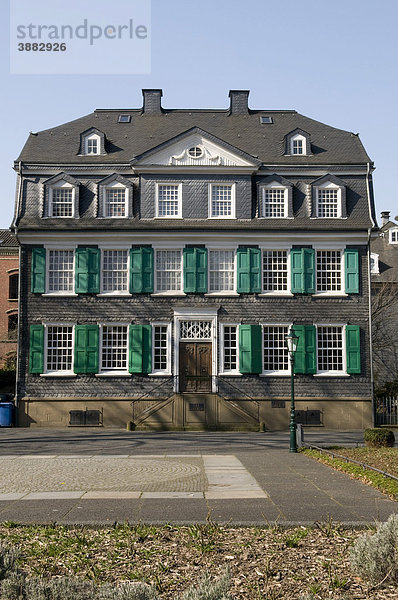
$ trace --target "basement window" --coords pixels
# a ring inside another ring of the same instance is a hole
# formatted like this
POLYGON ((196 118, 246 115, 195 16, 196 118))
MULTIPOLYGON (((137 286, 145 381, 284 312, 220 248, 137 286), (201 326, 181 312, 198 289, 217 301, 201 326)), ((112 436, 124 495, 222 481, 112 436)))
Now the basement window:
POLYGON ((131 121, 131 115, 127 114, 120 114, 118 118, 118 122, 121 123, 130 123, 131 121))

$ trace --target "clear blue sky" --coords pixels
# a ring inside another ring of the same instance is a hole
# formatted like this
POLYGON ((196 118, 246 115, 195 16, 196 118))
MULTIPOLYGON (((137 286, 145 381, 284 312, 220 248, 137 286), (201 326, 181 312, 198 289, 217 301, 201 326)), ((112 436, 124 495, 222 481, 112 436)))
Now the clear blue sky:
MULTIPOLYGON (((204 107, 225 109, 229 104, 228 89, 250 89, 250 107, 258 109, 294 109, 308 116, 338 128, 358 132, 376 167, 374 176, 377 212, 390 209, 393 218, 398 214, 398 194, 391 182, 397 170, 397 147, 398 49, 397 36, 398 4, 396 0, 281 0, 152 0, 152 69, 150 75, 9 75, 9 17, 7 1, 2 0, 0 11, 1 52, 0 56, 1 84, 0 112, 2 141, 0 145, 2 190, 0 227, 7 228, 12 218, 15 188, 15 176, 12 166, 30 131, 38 131, 75 119, 97 108, 118 107, 140 107, 142 103, 141 88, 163 88, 163 106, 171 108, 204 107)), ((96 13, 103 0, 68 0, 96 13)), ((48 0, 49 11, 53 2, 48 0)))

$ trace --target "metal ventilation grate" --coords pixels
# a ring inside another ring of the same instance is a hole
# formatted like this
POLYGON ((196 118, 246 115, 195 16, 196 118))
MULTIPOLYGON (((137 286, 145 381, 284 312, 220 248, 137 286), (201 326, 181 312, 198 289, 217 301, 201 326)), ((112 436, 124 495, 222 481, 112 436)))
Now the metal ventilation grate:
POLYGON ((102 411, 98 410, 71 410, 69 413, 69 426, 102 426, 102 411))

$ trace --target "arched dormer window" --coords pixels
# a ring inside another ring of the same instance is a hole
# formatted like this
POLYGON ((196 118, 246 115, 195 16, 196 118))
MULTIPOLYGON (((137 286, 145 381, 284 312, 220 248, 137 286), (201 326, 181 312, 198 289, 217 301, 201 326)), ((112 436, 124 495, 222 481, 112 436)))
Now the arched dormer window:
POLYGON ((81 134, 79 155, 87 156, 104 155, 106 154, 105 147, 105 137, 104 133, 99 130, 95 128, 91 128, 81 134))
POLYGON ((327 175, 313 182, 312 205, 312 212, 311 216, 314 218, 325 218, 329 219, 346 217, 346 187, 343 181, 333 175, 327 175))
POLYGON ((285 154, 291 156, 306 156, 311 155, 310 135, 306 132, 300 129, 297 129, 287 134, 286 139, 286 143, 285 154))
POLYGON ((79 203, 79 182, 72 177, 64 173, 51 178, 44 183, 44 216, 51 218, 76 218, 80 215, 78 209, 79 203))

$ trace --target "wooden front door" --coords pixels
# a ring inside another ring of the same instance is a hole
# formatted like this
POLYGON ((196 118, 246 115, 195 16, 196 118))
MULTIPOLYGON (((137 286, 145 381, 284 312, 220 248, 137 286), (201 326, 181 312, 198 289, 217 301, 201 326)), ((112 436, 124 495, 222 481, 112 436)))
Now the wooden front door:
POLYGON ((211 343, 199 342, 180 342, 180 356, 179 361, 180 367, 179 371, 180 381, 180 392, 211 392, 211 368, 212 348, 211 343))

